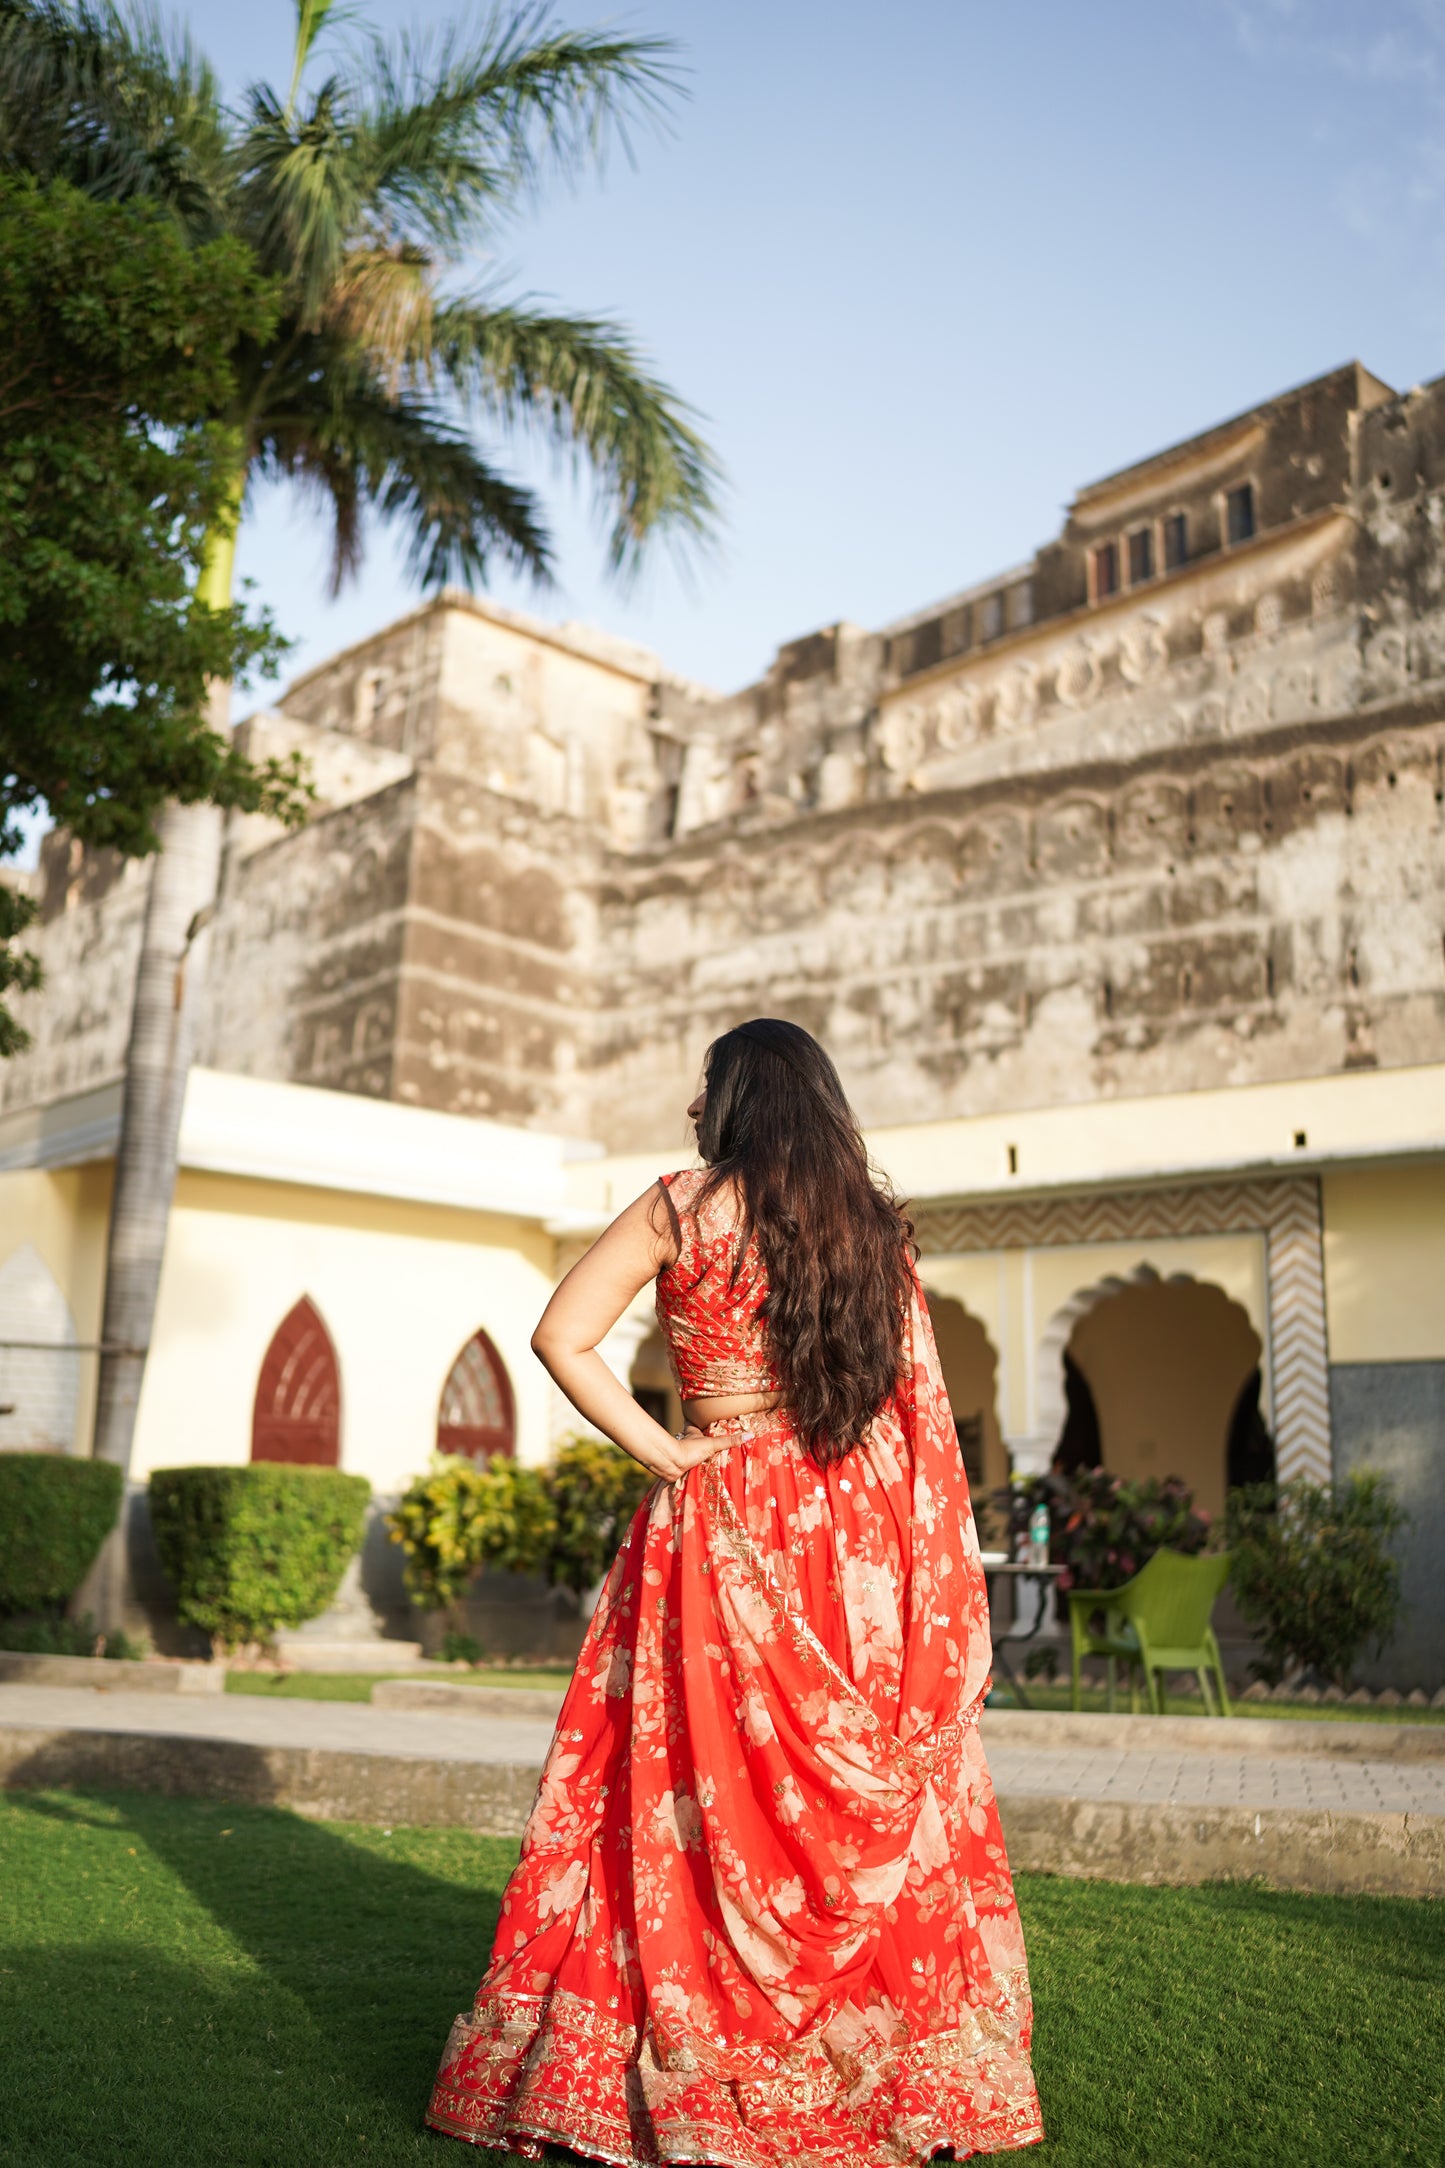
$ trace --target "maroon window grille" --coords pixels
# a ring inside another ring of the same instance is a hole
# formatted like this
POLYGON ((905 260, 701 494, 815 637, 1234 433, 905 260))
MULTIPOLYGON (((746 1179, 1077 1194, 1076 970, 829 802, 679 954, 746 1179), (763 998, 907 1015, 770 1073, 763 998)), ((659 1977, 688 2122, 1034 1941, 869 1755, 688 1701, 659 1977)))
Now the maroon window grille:
POLYGON ((251 1460, 322 1466, 338 1466, 340 1455, 340 1389, 336 1356, 328 1331, 310 1298, 301 1298, 278 1327, 263 1360, 254 1403, 251 1460))
POLYGON ((513 1455, 515 1444, 515 1408, 510 1380, 500 1355, 486 1332, 480 1329, 466 1343, 454 1363, 442 1392, 438 1418, 437 1443, 440 1452, 479 1458, 513 1455))

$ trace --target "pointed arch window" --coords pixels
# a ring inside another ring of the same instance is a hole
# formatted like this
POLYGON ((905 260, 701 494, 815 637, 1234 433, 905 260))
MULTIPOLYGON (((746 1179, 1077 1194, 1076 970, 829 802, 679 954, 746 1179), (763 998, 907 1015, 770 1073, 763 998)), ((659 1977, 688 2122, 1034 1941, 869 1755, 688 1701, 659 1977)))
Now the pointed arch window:
POLYGON ((515 1406, 510 1379, 496 1347, 484 1330, 479 1329, 467 1342, 453 1364, 442 1393, 438 1418, 437 1445, 440 1452, 479 1458, 513 1455, 515 1446, 515 1406))
POLYGON ((251 1460, 334 1467, 340 1459, 340 1397, 338 1364, 331 1338, 318 1311, 308 1297, 301 1298, 278 1327, 263 1360, 254 1403, 251 1460))

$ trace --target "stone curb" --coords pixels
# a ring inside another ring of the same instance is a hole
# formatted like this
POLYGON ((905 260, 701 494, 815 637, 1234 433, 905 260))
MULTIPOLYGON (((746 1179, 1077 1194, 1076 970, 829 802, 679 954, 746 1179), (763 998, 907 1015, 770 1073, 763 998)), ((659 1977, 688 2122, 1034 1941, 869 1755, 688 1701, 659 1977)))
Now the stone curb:
POLYGON ((1071 1748, 1132 1753, 1178 1750, 1205 1753, 1233 1752, 1278 1757, 1323 1756, 1342 1761, 1418 1762, 1445 1759, 1445 1723, 1395 1724, 1330 1720, 1183 1717, 985 1709, 980 1720, 980 1734, 988 1745, 1051 1749, 1071 1748))
POLYGON ((1076 1877, 1168 1886, 1257 1877, 1276 1887, 1320 1894, 1364 1894, 1437 1899, 1445 1894, 1445 1817, 1396 1813, 1352 1814, 1320 1809, 1218 1807, 1098 1801, 1056 1796, 999 1794, 1000 1815, 1012 1868, 1076 1877))
POLYGON ((535 1717, 554 1720, 562 1707, 563 1695, 560 1690, 474 1686, 443 1681, 406 1681, 380 1680, 372 1688, 369 1699, 373 1707, 391 1710, 421 1710, 476 1717, 535 1717))
POLYGON ((264 1746, 237 1741, 175 1735, 0 1726, 0 1788, 134 1791, 282 1807, 318 1820, 353 1820, 385 1825, 461 1826, 481 1834, 520 1835, 540 1778, 539 1764, 451 1760, 332 1749, 264 1746))
POLYGON ((194 1662, 166 1659, 118 1660, 0 1651, 0 1683, 46 1687, 79 1687, 102 1690, 156 1693, 219 1694, 225 1690, 226 1666, 222 1663, 194 1662))
MULTIPOLYGON (((1363 1893, 1421 1897, 1445 1894, 1445 1816, 1090 1801, 1061 1795, 1009 1795, 999 1795, 1005 1837, 1016 1868, 1078 1877, 1173 1885, 1256 1876, 1280 1887, 1329 1894, 1363 1893)), ((533 1762, 480 1762, 313 1748, 267 1747, 207 1738, 9 1725, 0 1728, 0 1788, 132 1790, 281 1807, 321 1820, 353 1820, 385 1825, 461 1826, 482 1834, 517 1836, 530 1808, 541 1769, 533 1762)))

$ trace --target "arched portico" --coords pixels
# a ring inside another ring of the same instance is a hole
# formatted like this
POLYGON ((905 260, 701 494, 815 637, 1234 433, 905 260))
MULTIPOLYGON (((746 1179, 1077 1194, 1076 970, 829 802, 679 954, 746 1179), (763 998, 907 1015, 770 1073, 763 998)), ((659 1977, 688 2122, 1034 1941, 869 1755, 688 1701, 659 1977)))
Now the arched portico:
POLYGON ((1145 1264, 1164 1277, 1179 1271, 1219 1285, 1243 1306, 1262 1344, 1263 1402, 1277 1446, 1279 1477, 1327 1480, 1331 1471, 1327 1351, 1319 1185, 1312 1175, 1096 1193, 921 1204, 913 1211, 925 1280, 960 1292, 970 1309, 984 1318, 1000 1357, 1000 1416, 1015 1470, 1038 1473, 1048 1467, 1062 1420, 1061 1354, 1078 1313, 1051 1346, 1046 1370, 1041 1345, 1062 1309, 1109 1277, 1125 1281, 1145 1264))

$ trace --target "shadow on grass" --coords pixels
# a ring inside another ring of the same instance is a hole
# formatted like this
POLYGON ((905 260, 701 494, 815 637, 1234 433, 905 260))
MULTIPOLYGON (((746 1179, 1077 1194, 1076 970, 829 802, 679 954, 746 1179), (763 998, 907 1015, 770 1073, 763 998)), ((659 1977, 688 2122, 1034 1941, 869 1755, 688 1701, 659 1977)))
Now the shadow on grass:
MULTIPOLYGON (((95 1889, 120 1857, 90 1940, 84 1901, 63 1890, 49 1927, 3 1958, 0 2161, 35 2168, 145 2168, 175 2158, 194 2168, 317 2168, 473 2159, 419 2127, 427 2091, 452 2016, 468 2003, 485 1960, 515 1844, 456 1831, 331 1828, 273 1807, 106 1791, 59 1797, 10 1792, 8 1805, 54 1830, 29 1858, 92 1865, 95 1889), (149 1861, 168 1871, 142 1883, 149 1861)), ((1403 1900, 1309 1897, 1242 1883, 1167 1890, 1021 1876, 1020 1893, 1038 2003, 1037 2065, 1050 2138, 1039 2168, 1332 2168, 1445 2160, 1445 1906, 1403 1900)))
POLYGON ((36 2168, 42 2163, 182 2159, 198 2168, 243 2161, 312 2168, 328 2162, 451 2158, 453 2149, 420 2127, 430 2084, 453 2016, 469 2004, 489 1951, 501 1891, 516 1855, 516 1844, 459 1833, 330 1829, 281 1809, 126 1794, 50 1796, 11 1791, 8 1804, 41 1818, 125 1835, 176 1878, 223 1935, 209 1934, 185 1904, 148 1945, 153 1922, 136 1917, 134 1938, 25 1948, 5 1956, 6 2061, 32 2061, 38 2082, 21 2090, 31 2141, 0 2157, 36 2168), (447 1871, 433 1873, 405 1856, 417 1840, 447 1871))

